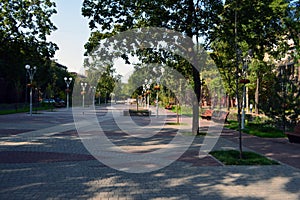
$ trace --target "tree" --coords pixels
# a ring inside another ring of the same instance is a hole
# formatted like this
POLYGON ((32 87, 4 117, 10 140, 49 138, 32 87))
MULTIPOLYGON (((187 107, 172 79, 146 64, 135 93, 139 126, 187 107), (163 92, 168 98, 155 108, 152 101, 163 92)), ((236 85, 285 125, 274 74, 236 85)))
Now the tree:
MULTIPOLYGON (((121 1, 101 0, 96 2, 91 0, 85 0, 83 3, 82 12, 83 16, 90 18, 89 26, 92 30, 99 29, 92 34, 89 41, 86 45, 86 49, 89 51, 98 45, 100 39, 106 38, 116 34, 117 33, 139 27, 161 27, 177 31, 191 38, 196 38, 197 43, 200 36, 207 36, 211 29, 219 20, 218 16, 219 12, 222 7, 222 1, 200 0, 195 1, 193 0, 173 1, 159 0, 153 1, 139 0, 131 1, 129 0, 121 1)), ((200 95, 199 93, 201 85, 199 74, 199 71, 195 68, 197 67, 190 64, 181 67, 190 68, 187 71, 191 72, 194 91, 197 96, 197 98, 193 105, 193 133, 197 134, 199 130, 199 106, 200 95)), ((129 56, 123 55, 125 59, 129 56)))
MULTIPOLYGON (((241 74, 241 66, 239 67, 239 71, 237 72, 234 65, 236 61, 235 55, 238 49, 241 53, 238 61, 240 64, 250 48, 253 53, 253 60, 258 60, 261 64, 249 70, 254 73, 247 73, 251 76, 255 76, 257 81, 256 90, 258 93, 261 87, 259 80, 263 77, 267 77, 265 73, 270 73, 270 67, 274 66, 273 63, 268 63, 264 60, 266 54, 278 59, 287 52, 287 42, 285 38, 288 34, 288 29, 286 23, 284 22, 288 16, 288 11, 289 1, 283 0, 273 0, 263 1, 259 0, 251 1, 239 1, 231 0, 226 2, 222 13, 220 16, 222 23, 214 28, 210 36, 213 41, 212 49, 214 50, 213 57, 215 61, 221 70, 231 71, 231 76, 230 80, 235 79, 235 74, 241 74), (237 14, 237 33, 236 38, 234 33, 235 27, 235 10, 237 14), (230 62, 233 64, 228 65, 230 62)), ((255 94, 258 98, 259 93, 255 94)), ((230 75, 226 71, 225 74, 230 75)), ((257 106, 260 104, 257 101, 257 106)))
POLYGON ((25 0, 21 1, 15 0, 8 1, 1 1, 0 4, 1 11, 0 19, 1 32, 0 30, 1 37, 0 42, 1 46, 9 42, 16 42, 25 43, 39 44, 38 52, 42 55, 46 56, 50 56, 54 54, 55 45, 50 42, 46 42, 46 36, 50 34, 56 28, 51 21, 50 18, 57 11, 53 8, 55 7, 55 3, 51 2, 51 0, 35 0, 37 1, 25 0))
MULTIPOLYGON (((288 50, 288 43, 287 36, 289 36, 289 30, 288 26, 285 22, 288 18, 289 5, 290 1, 286 0, 268 0, 264 1, 260 0, 249 1, 235 0, 230 0, 225 2, 224 8, 220 16, 222 22, 214 27, 210 37, 213 42, 212 48, 213 50, 213 57, 221 71, 227 71, 231 72, 231 78, 227 81, 236 80, 236 97, 238 101, 238 112, 240 151, 240 159, 242 156, 241 111, 242 104, 241 97, 241 84, 238 82, 245 77, 241 77, 247 73, 249 79, 256 82, 255 89, 255 110, 258 115, 260 99, 264 100, 269 99, 270 92, 275 91, 269 86, 274 85, 274 77, 273 71, 277 69, 274 67, 274 63, 266 62, 266 55, 275 60, 279 60, 287 54, 288 50), (252 50, 252 63, 245 63, 244 59, 247 55, 249 50, 252 50), (233 61, 230 66, 230 61, 233 61)), ((273 102, 263 101, 270 106, 273 102)), ((279 96, 273 93, 273 97, 279 96)), ((281 113, 285 116, 285 111, 281 113)), ((278 103, 277 108, 278 111, 278 103)))
MULTIPOLYGON (((292 0, 288 8, 288 16, 284 19, 284 23, 285 23, 288 30, 288 38, 293 40, 295 47, 296 51, 295 53, 300 51, 300 27, 299 23, 300 19, 300 1, 298 0, 299 1, 294 0, 293 2, 292 0)), ((300 57, 299 53, 295 55, 294 56, 295 62, 299 64, 298 61, 300 57)))
POLYGON ((115 87, 120 80, 120 75, 116 74, 116 70, 110 65, 109 65, 105 67, 104 66, 104 70, 101 74, 97 74, 100 76, 95 76, 95 73, 92 72, 88 70, 88 74, 87 81, 91 84, 97 83, 96 84, 96 93, 102 97, 103 100, 104 98, 106 103, 109 96, 114 90, 115 87))
POLYGON ((39 70, 44 67, 49 67, 50 65, 46 66, 50 59, 54 54, 58 47, 52 42, 48 42, 46 36, 56 29, 50 19, 52 15, 56 13, 55 4, 50 0, 38 0, 34 1, 28 0, 21 1, 15 0, 6 0, 0 2, 0 77, 6 85, 0 84, 2 86, 1 91, 4 91, 4 95, 3 102, 13 102, 13 95, 10 91, 21 91, 20 88, 14 88, 14 85, 20 85, 20 87, 25 86, 25 77, 26 73, 24 66, 27 64, 38 66, 39 70))

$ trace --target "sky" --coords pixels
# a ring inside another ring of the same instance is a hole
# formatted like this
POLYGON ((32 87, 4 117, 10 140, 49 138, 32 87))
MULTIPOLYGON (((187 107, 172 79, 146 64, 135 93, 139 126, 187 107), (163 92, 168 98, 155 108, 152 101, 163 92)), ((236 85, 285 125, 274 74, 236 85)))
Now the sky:
POLYGON ((47 39, 57 44, 59 48, 55 55, 54 59, 59 63, 68 67, 68 72, 80 72, 83 67, 84 53, 84 45, 88 40, 90 34, 90 30, 88 26, 88 19, 83 17, 81 14, 81 9, 83 0, 54 0, 56 6, 57 14, 53 15, 51 19, 57 28, 47 39))
MULTIPOLYGON (((79 73, 84 74, 83 62, 84 60, 84 51, 85 53, 84 44, 87 42, 90 35, 90 30, 88 24, 89 20, 81 15, 81 11, 83 0, 53 0, 56 4, 57 14, 53 15, 51 19, 57 28, 47 39, 57 44, 59 48, 54 57, 55 61, 67 67, 69 72, 75 72, 79 73)), ((133 70, 133 66, 125 65, 124 61, 118 58, 114 65, 117 71, 117 73, 123 75, 123 80, 125 83, 133 70)))

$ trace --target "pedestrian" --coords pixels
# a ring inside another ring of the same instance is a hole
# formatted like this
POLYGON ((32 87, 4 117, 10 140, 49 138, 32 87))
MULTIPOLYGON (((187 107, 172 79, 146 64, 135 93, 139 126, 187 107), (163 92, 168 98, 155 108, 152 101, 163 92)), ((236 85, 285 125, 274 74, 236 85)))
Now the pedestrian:
POLYGON ((253 105, 254 104, 250 104, 250 113, 252 113, 253 105))

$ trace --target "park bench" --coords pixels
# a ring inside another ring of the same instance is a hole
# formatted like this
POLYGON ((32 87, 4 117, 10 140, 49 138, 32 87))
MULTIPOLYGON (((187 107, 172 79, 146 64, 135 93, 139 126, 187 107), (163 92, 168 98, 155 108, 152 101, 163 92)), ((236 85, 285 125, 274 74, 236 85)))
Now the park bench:
POLYGON ((165 109, 171 110, 173 106, 172 104, 169 104, 165 106, 165 109))
POLYGON ((227 118, 229 114, 229 112, 225 111, 214 111, 212 115, 212 120, 218 122, 227 122, 227 118))
POLYGON ((288 138, 290 143, 300 143, 300 123, 298 123, 295 127, 293 131, 294 132, 287 132, 284 134, 286 134, 288 138))
POLYGON ((124 110, 123 112, 123 116, 151 116, 151 110, 137 110, 139 111, 130 109, 128 110, 124 110))
POLYGON ((205 111, 205 112, 201 114, 201 118, 204 119, 210 120, 211 119, 213 114, 213 110, 208 109, 206 110, 205 111))

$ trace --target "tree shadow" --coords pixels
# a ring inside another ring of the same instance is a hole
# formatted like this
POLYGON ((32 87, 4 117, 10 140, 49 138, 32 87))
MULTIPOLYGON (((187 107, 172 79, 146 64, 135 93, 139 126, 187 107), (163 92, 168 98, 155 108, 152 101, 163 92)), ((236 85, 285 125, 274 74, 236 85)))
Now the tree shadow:
MULTIPOLYGON (((35 152, 35 154, 27 155, 20 153, 19 156, 40 156, 40 158, 27 163, 17 160, 10 162, 0 162, 0 199, 117 199, 244 199, 255 200, 283 198, 288 199, 299 199, 300 170, 284 165, 262 166, 226 166, 214 165, 208 157, 199 160, 199 144, 204 138, 197 137, 189 149, 177 160, 168 166, 159 170, 146 173, 127 173, 110 168, 92 157, 83 145, 75 129, 59 133, 55 133, 50 136, 32 139, 28 138, 28 143, 20 144, 16 143, 8 145, 1 143, 0 148, 0 157, 4 155, 14 157, 10 152, 35 152), (47 163, 47 155, 52 159, 47 163)), ((135 145, 145 143, 144 138, 128 139, 119 129, 111 132, 106 132, 107 136, 117 145, 135 145)), ((168 144, 174 136, 175 128, 165 127, 159 134, 150 138, 154 143, 168 144)), ((149 151, 157 150, 154 148, 149 151)))

